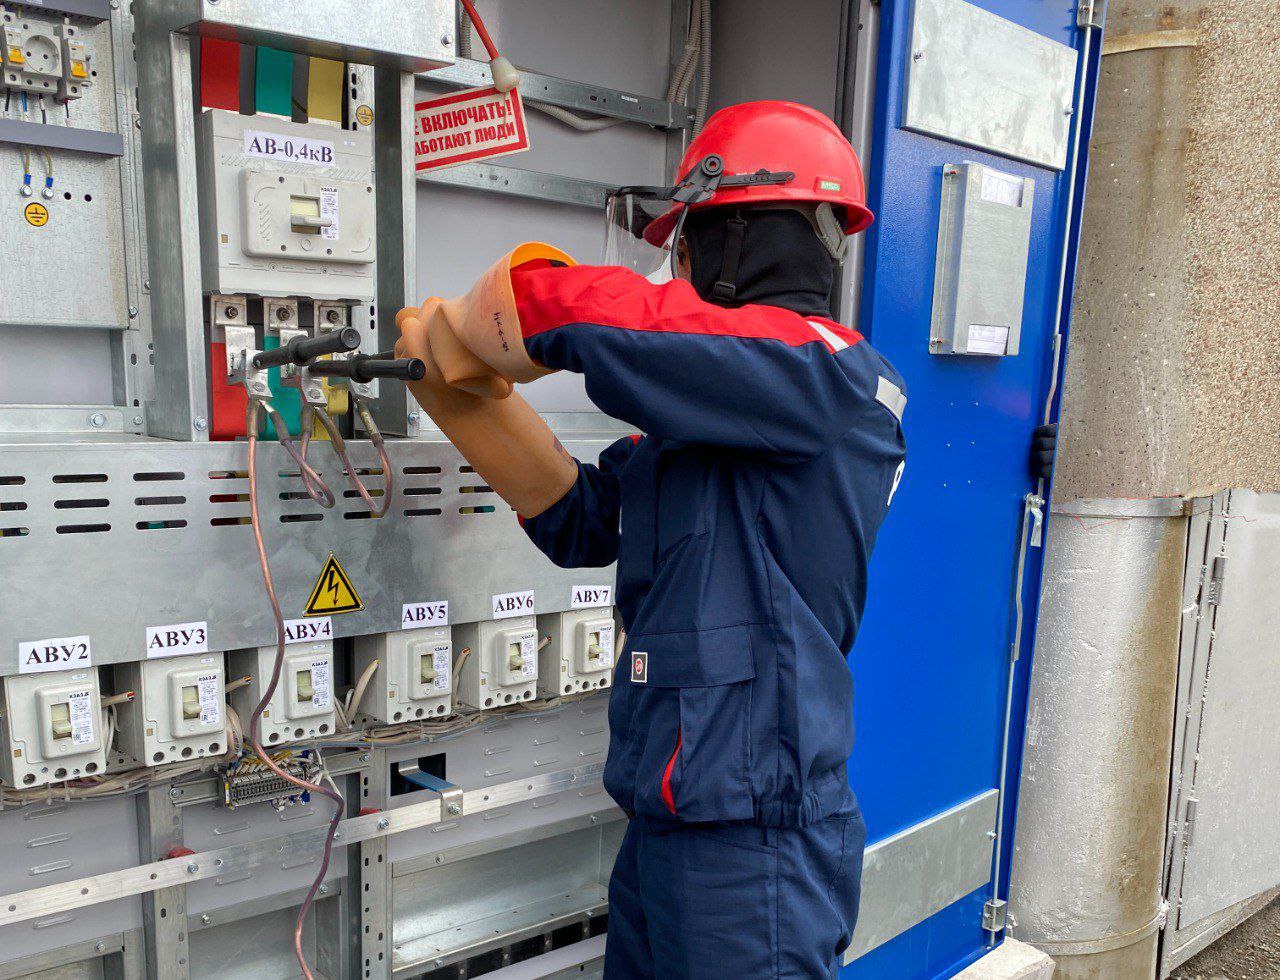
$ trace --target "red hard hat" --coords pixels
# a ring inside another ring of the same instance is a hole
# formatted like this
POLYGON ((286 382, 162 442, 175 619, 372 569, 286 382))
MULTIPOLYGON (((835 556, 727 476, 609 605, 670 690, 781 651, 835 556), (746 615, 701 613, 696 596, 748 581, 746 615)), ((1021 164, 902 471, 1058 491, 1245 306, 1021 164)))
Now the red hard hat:
MULTIPOLYGON (((709 200, 691 206, 695 209, 768 203, 818 204, 824 202, 845 208, 844 231, 850 236, 868 227, 875 218, 866 205, 864 178, 856 153, 834 122, 822 113, 805 105, 783 101, 758 101, 729 106, 715 113, 688 147, 679 166, 678 179, 683 177, 708 155, 720 155, 726 176, 761 171, 793 171, 796 178, 784 184, 767 184, 719 189, 709 200)), ((670 234, 684 205, 680 203, 646 227, 644 236, 650 243, 660 245, 670 234)))

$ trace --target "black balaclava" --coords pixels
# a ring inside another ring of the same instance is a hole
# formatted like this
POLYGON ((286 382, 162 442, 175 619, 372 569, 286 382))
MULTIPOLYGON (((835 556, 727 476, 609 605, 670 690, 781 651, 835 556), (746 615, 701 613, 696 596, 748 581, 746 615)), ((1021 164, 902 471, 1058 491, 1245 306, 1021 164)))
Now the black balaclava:
POLYGON ((835 262, 806 217, 797 211, 720 208, 706 208, 689 211, 683 231, 690 252, 691 282, 699 296, 709 302, 729 308, 755 303, 779 307, 805 315, 829 316, 835 262), (714 290, 722 272, 730 219, 740 218, 745 224, 732 300, 716 296, 714 290))

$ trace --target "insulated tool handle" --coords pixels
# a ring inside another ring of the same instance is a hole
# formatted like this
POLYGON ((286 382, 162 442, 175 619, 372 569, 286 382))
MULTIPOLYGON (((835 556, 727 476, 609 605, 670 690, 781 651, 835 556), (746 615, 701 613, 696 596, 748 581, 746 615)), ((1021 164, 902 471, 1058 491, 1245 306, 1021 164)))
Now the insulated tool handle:
POLYGON ((281 347, 271 351, 260 352, 253 358, 253 365, 257 370, 281 366, 288 363, 303 365, 315 358, 331 354, 349 352, 358 349, 360 342, 360 333, 355 327, 347 327, 340 330, 329 332, 313 338, 297 337, 281 347))
POLYGON ((377 378, 397 379, 407 381, 420 381, 426 374, 425 362, 417 358, 394 358, 391 352, 372 355, 357 354, 350 359, 318 362, 311 365, 311 372, 316 376, 345 377, 364 385, 377 378))

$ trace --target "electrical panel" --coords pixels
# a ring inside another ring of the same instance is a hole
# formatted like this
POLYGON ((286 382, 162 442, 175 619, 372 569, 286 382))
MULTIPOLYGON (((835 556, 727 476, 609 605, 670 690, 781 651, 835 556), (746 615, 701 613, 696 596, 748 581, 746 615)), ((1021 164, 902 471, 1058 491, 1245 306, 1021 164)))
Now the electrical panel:
POLYGON ((599 608, 578 610, 537 616, 538 631, 544 642, 539 654, 538 688, 540 695, 548 698, 604 688, 610 685, 615 661, 615 622, 610 609, 599 608))
POLYGON ((539 636, 536 617, 527 616, 503 620, 464 624, 453 628, 458 675, 456 697, 460 703, 482 710, 533 700, 537 690, 539 636))
POLYGON ((116 688, 133 692, 133 699, 120 705, 118 747, 142 765, 154 765, 220 754, 226 750, 225 673, 222 653, 190 655, 120 664, 115 671, 116 688))
MULTIPOLYGON (((281 744, 332 733, 335 729, 333 674, 333 650, 331 641, 297 643, 286 647, 278 684, 261 720, 263 746, 281 744)), ((273 645, 231 652, 228 663, 233 676, 249 676, 248 683, 232 692, 231 703, 247 733, 253 709, 261 700, 270 681, 277 648, 273 645)))
POLYGON ((931 326, 930 352, 934 354, 996 356, 1015 355, 1019 352, 1023 305, 1028 266, 1031 223, 1035 183, 1032 178, 1003 173, 977 163, 944 166, 931 326))
POLYGON ((4 679, 4 715, 0 730, 0 777, 10 786, 25 788, 102 773, 106 764, 103 718, 97 669, 91 669, 9 676, 4 679))
POLYGON ((355 706, 358 716, 389 724, 431 717, 443 717, 452 713, 452 681, 453 647, 450 627, 444 626, 357 637, 352 678, 357 682, 372 668, 373 672, 359 704, 355 706))
POLYGON ((376 238, 371 135, 366 131, 341 130, 322 123, 297 123, 261 114, 247 115, 220 109, 206 109, 198 119, 198 157, 204 286, 207 292, 264 296, 305 296, 313 299, 367 301, 375 296, 376 238))

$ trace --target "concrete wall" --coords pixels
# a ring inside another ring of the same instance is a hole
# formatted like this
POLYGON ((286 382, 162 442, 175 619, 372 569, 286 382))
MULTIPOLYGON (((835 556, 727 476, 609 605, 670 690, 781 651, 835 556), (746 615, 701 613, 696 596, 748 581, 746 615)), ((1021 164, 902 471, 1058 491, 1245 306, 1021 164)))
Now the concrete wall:
POLYGON ((1057 499, 1207 494, 1226 487, 1280 489, 1280 150, 1280 43, 1273 0, 1238 0, 1230 4, 1145 0, 1110 5, 1085 207, 1085 225, 1063 402, 1064 429, 1055 485, 1057 499))

